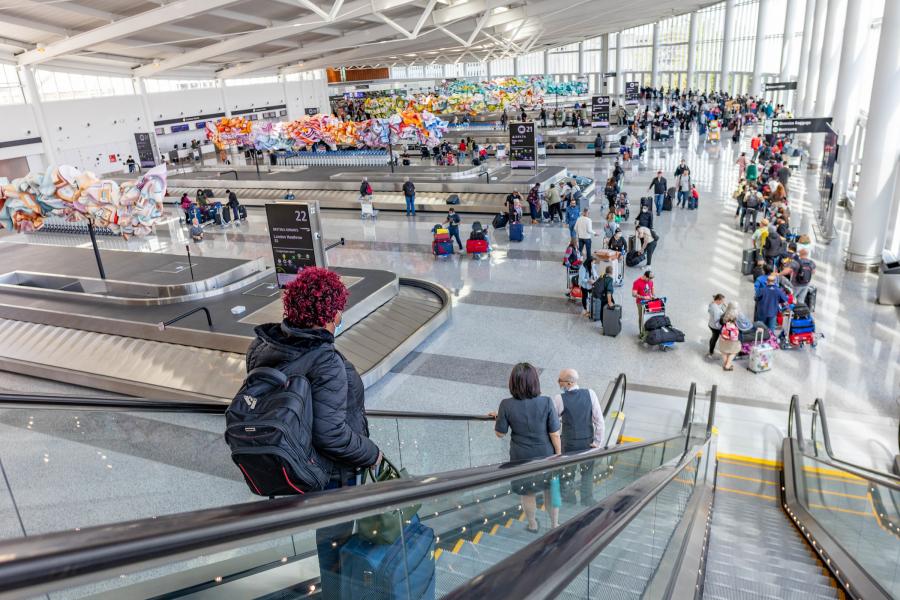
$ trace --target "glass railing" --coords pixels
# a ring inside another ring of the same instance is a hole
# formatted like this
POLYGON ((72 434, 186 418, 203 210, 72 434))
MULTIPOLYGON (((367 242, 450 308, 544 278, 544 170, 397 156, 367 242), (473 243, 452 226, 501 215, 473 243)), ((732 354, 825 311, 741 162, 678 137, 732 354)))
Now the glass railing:
POLYGON ((857 597, 900 597, 900 511, 900 484, 894 476, 835 459, 832 452, 824 401, 814 402, 809 439, 805 439, 798 397, 793 396, 790 407, 789 435, 785 442, 785 452, 791 456, 785 463, 788 512, 841 583, 857 597))

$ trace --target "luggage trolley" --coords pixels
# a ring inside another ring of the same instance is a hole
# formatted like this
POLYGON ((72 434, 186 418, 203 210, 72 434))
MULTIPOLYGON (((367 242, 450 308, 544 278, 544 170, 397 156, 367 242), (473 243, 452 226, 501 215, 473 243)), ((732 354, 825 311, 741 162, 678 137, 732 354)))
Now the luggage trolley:
POLYGON ((361 219, 366 220, 370 219, 377 220, 378 211, 374 209, 374 203, 366 200, 365 197, 360 197, 361 219))
MULTIPOLYGON (((639 337, 640 341, 646 344, 647 331, 645 327, 646 322, 653 317, 662 316, 666 316, 666 297, 661 297, 648 300, 641 300, 638 306, 639 328, 639 337)), ((667 351, 674 347, 675 343, 673 340, 669 342, 663 342, 659 344, 660 351, 667 351)))
POLYGON ((580 288, 577 284, 577 280, 580 267, 580 263, 578 266, 572 266, 564 265, 566 272, 566 290, 565 294, 569 301, 576 302, 580 302, 582 297, 580 288))
POLYGON ((808 345, 814 349, 819 339, 825 336, 817 332, 813 315, 805 304, 790 304, 782 314, 781 350, 801 348, 808 345))

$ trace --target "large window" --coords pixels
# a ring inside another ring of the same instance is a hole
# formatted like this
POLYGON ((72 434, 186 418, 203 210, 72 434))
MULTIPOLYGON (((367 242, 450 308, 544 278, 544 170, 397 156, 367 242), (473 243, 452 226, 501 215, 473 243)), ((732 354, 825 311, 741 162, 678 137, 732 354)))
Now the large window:
POLYGON ((652 66, 653 24, 647 24, 626 30, 620 33, 622 55, 621 60, 622 70, 626 72, 651 72, 652 66))
POLYGON ((513 75, 515 67, 514 58, 508 57, 506 58, 490 60, 490 72, 492 77, 509 76, 513 75))
POLYGON ((242 78, 224 80, 226 86, 233 87, 255 85, 274 83, 278 82, 278 78, 275 74, 270 76, 265 76, 242 78))
POLYGON ((781 67, 781 55, 784 36, 784 23, 786 16, 787 0, 769 0, 768 7, 768 14, 764 17, 763 32, 764 37, 761 61, 762 72, 772 74, 780 73, 781 67))
POLYGON ((431 78, 441 78, 445 76, 445 69, 443 64, 430 64, 425 66, 425 76, 431 78))
POLYGON ((390 79, 407 79, 407 67, 403 66, 398 67, 390 67, 390 79))
POLYGON ((15 67, 7 64, 0 64, 0 105, 16 104, 20 104, 25 102, 23 90, 15 67))
POLYGON ((156 79, 150 78, 145 80, 145 85, 148 93, 153 93, 179 91, 194 89, 213 88, 218 87, 218 80, 212 79, 197 80, 175 79, 156 79))
MULTIPOLYGON (((697 72, 719 72, 721 68, 721 63, 724 34, 724 2, 701 10, 697 12, 697 42, 695 50, 695 68, 697 72)), ((700 76, 698 84, 701 90, 709 89, 709 81, 700 76)))
POLYGON ((464 71, 466 77, 487 77, 487 70, 485 62, 469 62, 465 64, 464 71))
POLYGON ((103 75, 61 72, 39 69, 34 73, 42 100, 51 101, 110 96, 123 95, 131 95, 135 93, 132 80, 127 77, 114 77, 103 75))
POLYGON ((560 50, 548 51, 548 74, 568 74, 577 73, 579 68, 579 55, 576 43, 575 50, 560 50))
POLYGON ((753 72, 756 34, 759 0, 747 0, 736 4, 734 11, 734 17, 733 48, 731 57, 730 72, 753 72))
POLYGON ((518 65, 518 73, 521 75, 544 75, 543 52, 541 51, 537 51, 516 58, 518 65))

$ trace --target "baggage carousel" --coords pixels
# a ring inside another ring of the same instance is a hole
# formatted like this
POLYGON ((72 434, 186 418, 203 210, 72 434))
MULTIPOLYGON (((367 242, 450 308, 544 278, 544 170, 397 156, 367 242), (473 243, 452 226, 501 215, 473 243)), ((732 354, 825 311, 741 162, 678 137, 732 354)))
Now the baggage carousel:
MULTIPOLYGON (((446 212, 448 196, 457 194, 461 203, 453 207, 460 213, 494 214, 503 209, 505 198, 512 190, 518 190, 524 196, 529 188, 537 182, 544 191, 551 185, 570 178, 564 166, 539 166, 536 171, 511 170, 508 166, 490 165, 476 167, 400 166, 392 174, 387 167, 382 168, 342 166, 319 166, 299 169, 283 167, 260 166, 259 176, 254 167, 205 167, 169 174, 167 200, 175 204, 184 192, 194 199, 198 189, 212 189, 215 199, 224 200, 226 189, 234 191, 243 205, 260 206, 281 200, 291 191, 299 202, 318 201, 321 208, 360 210, 359 189, 362 178, 367 177, 374 191, 374 208, 378 210, 405 211, 405 199, 401 189, 406 177, 410 177, 416 186, 416 210, 428 212, 446 212)), ((585 197, 590 198, 594 191, 594 185, 591 181, 581 188, 585 197)))
MULTIPOLYGON (((4 263, 9 270, 0 273, 0 369, 119 393, 166 399, 230 400, 245 376, 244 356, 258 324, 281 321, 281 292, 276 283, 274 271, 261 260, 196 257, 122 251, 105 251, 102 256, 108 279, 99 279, 92 249, 4 243, 4 263)), ((449 292, 440 286, 418 279, 402 278, 388 271, 332 267, 349 287, 350 297, 336 346, 355 365, 367 387, 377 381, 427 337, 449 319, 451 304, 449 292)))

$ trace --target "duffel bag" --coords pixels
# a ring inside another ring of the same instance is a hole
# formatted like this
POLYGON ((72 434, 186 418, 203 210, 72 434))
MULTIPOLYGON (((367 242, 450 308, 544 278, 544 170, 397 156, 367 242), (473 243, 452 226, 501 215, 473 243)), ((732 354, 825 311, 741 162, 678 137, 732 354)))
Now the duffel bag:
POLYGON ((644 329, 648 331, 654 330, 666 327, 671 327, 671 321, 667 316, 663 315, 658 315, 648 318, 644 325, 644 329))
POLYGON ((626 265, 630 267, 634 267, 639 265, 645 258, 644 253, 639 252, 636 250, 629 252, 626 256, 626 265))
POLYGON ((684 333, 674 328, 668 327, 664 327, 647 332, 646 339, 646 343, 650 345, 657 345, 665 343, 683 342, 685 338, 684 333))

